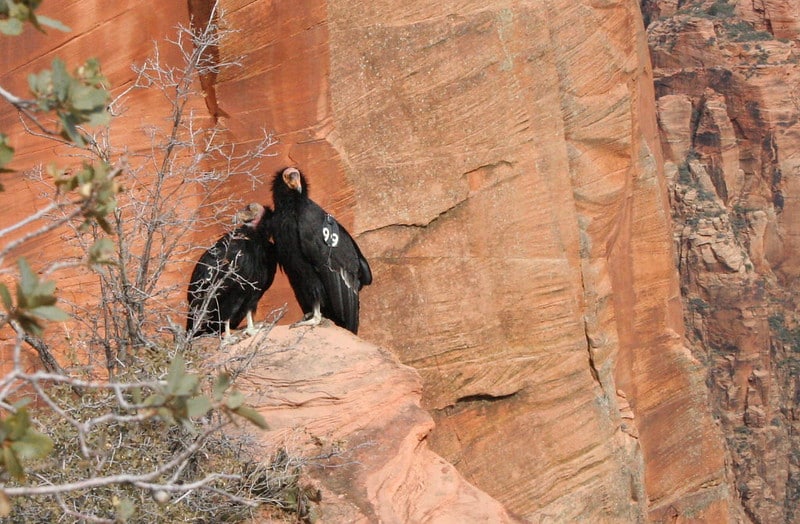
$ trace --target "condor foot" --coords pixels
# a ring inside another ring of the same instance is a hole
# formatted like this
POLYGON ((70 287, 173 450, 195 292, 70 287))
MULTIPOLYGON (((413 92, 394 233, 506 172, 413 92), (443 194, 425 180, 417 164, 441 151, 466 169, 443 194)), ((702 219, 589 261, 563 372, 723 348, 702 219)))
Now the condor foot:
POLYGON ((320 324, 322 320, 322 317, 318 309, 313 312, 310 312, 305 315, 303 319, 290 325, 290 328, 295 328, 305 326, 316 326, 320 324))

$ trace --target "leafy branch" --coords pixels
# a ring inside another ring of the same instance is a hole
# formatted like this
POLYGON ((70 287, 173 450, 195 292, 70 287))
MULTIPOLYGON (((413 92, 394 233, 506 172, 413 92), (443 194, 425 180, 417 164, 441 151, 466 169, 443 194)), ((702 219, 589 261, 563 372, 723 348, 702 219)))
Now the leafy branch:
POLYGON ((43 281, 33 272, 25 259, 20 257, 18 264, 21 277, 17 283, 16 294, 16 303, 13 302, 10 292, 4 284, 0 283, 0 300, 6 312, 0 319, 0 326, 15 320, 25 332, 37 336, 43 332, 42 320, 64 321, 69 319, 69 315, 54 305, 56 301, 54 294, 56 283, 51 281, 43 281))
POLYGON ((20 35, 23 31, 25 22, 29 23, 41 32, 45 32, 43 27, 48 27, 67 32, 71 30, 61 22, 42 15, 37 15, 35 11, 40 5, 42 0, 23 0, 19 1, 9 0, 0 0, 0 33, 7 35, 14 36, 20 35))

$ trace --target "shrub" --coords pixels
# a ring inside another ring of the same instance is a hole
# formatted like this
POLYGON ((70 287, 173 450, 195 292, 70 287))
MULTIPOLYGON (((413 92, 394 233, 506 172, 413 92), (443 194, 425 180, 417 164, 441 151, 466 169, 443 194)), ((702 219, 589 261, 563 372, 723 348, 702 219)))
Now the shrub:
MULTIPOLYGON (((222 428, 238 420, 264 428, 266 423, 235 388, 234 378, 242 369, 208 378, 194 369, 203 356, 170 315, 182 315, 178 300, 185 288, 164 285, 162 276, 174 265, 192 261, 195 251, 185 232, 202 231, 222 220, 227 209, 239 203, 221 193, 225 184, 235 177, 244 177, 256 184, 258 163, 275 140, 268 133, 254 148, 244 152, 219 140, 221 129, 200 127, 189 109, 197 77, 238 63, 213 63, 208 59, 224 35, 212 17, 202 28, 180 28, 174 42, 184 62, 176 66, 162 63, 157 46, 152 58, 135 68, 137 81, 112 101, 99 62, 91 60, 71 74, 59 59, 50 69, 31 76, 32 99, 26 100, 0 88, 0 95, 18 110, 29 131, 43 139, 55 141, 79 159, 78 166, 38 168, 24 174, 47 193, 50 203, 37 213, 0 230, 0 265, 19 247, 55 232, 72 247, 58 260, 17 261, 16 284, 0 284, 0 325, 11 342, 5 346, 7 371, 0 381, 0 515, 22 522, 47 522, 65 518, 95 522, 152 521, 220 521, 244 518, 261 501, 286 505, 276 498, 288 488, 289 479, 275 492, 263 488, 273 482, 270 466, 248 460, 243 441, 226 434, 222 428), (143 130, 152 142, 149 154, 133 154, 124 146, 113 145, 106 123, 121 116, 127 95, 135 89, 159 89, 170 103, 165 127, 151 126, 143 130), (80 268, 96 279, 98 303, 73 305, 57 299, 55 290, 60 275, 80 268), (45 370, 27 371, 22 358, 25 346, 36 351, 45 370), (51 335, 47 323, 72 318, 68 340, 51 335), (60 363, 52 348, 66 345, 69 361, 60 363), (55 116, 55 127, 48 127, 43 114, 55 116)), ((0 32, 14 35, 25 21, 68 29, 34 13, 38 3, 25 2, 13 18, 0 7, 0 32)), ((0 134, 0 170, 12 161, 14 150, 7 138, 0 134)))

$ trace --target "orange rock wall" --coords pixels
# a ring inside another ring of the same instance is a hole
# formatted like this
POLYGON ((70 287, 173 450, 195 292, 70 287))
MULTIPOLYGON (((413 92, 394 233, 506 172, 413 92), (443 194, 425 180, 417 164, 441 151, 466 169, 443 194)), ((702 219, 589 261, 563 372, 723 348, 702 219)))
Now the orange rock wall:
MULTIPOLYGON (((105 75, 110 79, 112 97, 117 97, 130 87, 136 76, 131 67, 153 54, 155 40, 168 36, 175 39, 177 23, 188 27, 188 12, 185 5, 161 4, 156 8, 127 2, 95 7, 67 2, 46 2, 39 12, 62 22, 72 30, 66 33, 50 29, 45 35, 28 26, 21 37, 0 37, 0 59, 3 65, 0 75, 0 85, 21 97, 29 97, 27 75, 51 68, 54 57, 62 58, 70 72, 90 57, 99 57, 105 75)), ((7 134, 15 150, 14 161, 9 165, 18 172, 0 174, 0 181, 6 190, 0 196, 3 206, 0 230, 47 206, 53 185, 44 171, 50 163, 62 169, 78 165, 85 156, 79 151, 61 146, 58 142, 27 134, 16 112, 4 105, 0 115, 0 129, 7 134)), ((95 302, 97 295, 96 276, 89 274, 80 261, 84 253, 67 247, 64 239, 75 234, 66 228, 59 228, 19 247, 2 263, 12 267, 17 256, 24 256, 36 271, 53 262, 76 265, 73 269, 46 276, 58 280, 57 293, 64 304, 74 304, 80 307, 95 302)), ((137 155, 148 151, 150 143, 143 129, 147 126, 168 127, 169 106, 158 91, 142 89, 137 91, 135 103, 125 104, 124 114, 111 129, 108 140, 117 146, 126 145, 128 162, 135 165, 137 155)), ((49 333, 55 345, 74 338, 74 326, 55 326, 49 333)), ((98 358, 79 347, 70 352, 76 356, 62 359, 62 364, 96 362, 98 358)), ((180 64, 175 47, 162 42, 159 46, 163 63, 180 64)), ((0 336, 0 359, 10 362, 10 334, 4 331, 0 336)), ((128 177, 122 183, 131 192, 146 190, 147 182, 135 183, 128 177)), ((48 225, 50 219, 46 217, 21 232, 48 225)), ((184 267, 169 269, 173 279, 182 278, 184 267)), ((101 317, 91 310, 83 315, 91 321, 101 317)), ((3 242, 17 239, 20 235, 15 234, 3 238, 3 242)), ((30 366, 36 366, 37 358, 30 354, 30 366)), ((195 103, 199 110, 203 105, 200 100, 195 103)), ((45 121, 48 126, 55 128, 53 122, 45 121)))
POLYGON ((796 522, 800 497, 798 382, 799 323, 797 301, 799 268, 798 173, 798 120, 800 113, 796 89, 800 82, 800 13, 797 2, 708 2, 697 2, 676 11, 670 2, 652 2, 648 29, 656 86, 657 112, 675 222, 674 239, 678 253, 689 345, 694 355, 702 362, 716 413, 725 434, 738 496, 748 517, 757 522, 796 522))
POLYGON ((363 335, 390 347, 425 378, 424 402, 435 412, 434 448, 455 463, 465 476, 527 519, 660 518, 675 510, 725 519, 730 489, 724 478, 722 441, 709 416, 702 378, 689 352, 681 346, 682 322, 653 107, 646 46, 636 5, 621 3, 596 11, 585 5, 555 6, 533 2, 495 9, 476 4, 452 13, 448 6, 414 5, 361 11, 330 9, 332 50, 331 90, 338 131, 355 187, 372 188, 375 179, 388 182, 356 199, 357 216, 364 216, 362 240, 388 286, 375 285, 367 294, 363 335))
MULTIPOLYGON (((372 265, 376 283, 363 291, 361 337, 390 349, 423 377, 423 406, 431 411, 437 426, 429 438, 432 449, 450 461, 466 479, 501 502, 509 511, 530 521, 635 521, 693 517, 713 521, 731 520, 737 511, 725 468, 722 436, 711 418, 702 370, 684 344, 679 291, 647 43, 638 2, 394 2, 223 0, 222 25, 238 30, 222 43, 220 59, 242 56, 242 67, 225 70, 215 79, 214 104, 232 142, 251 144, 266 127, 280 138, 275 157, 263 161, 265 177, 286 164, 297 164, 309 175, 312 196, 353 231, 372 265)), ((183 4, 157 7, 119 1, 113 11, 74 4, 51 5, 46 12, 74 27, 71 36, 25 41, 25 52, 0 46, 4 62, 16 64, 0 77, 1 85, 12 87, 11 76, 46 65, 42 54, 98 55, 117 90, 132 78, 127 66, 150 53, 149 40, 171 36, 174 24, 189 20, 183 4)), ((288 321, 300 316, 282 276, 263 301, 261 311, 288 301, 288 321)), ((22 144, 19 164, 48 159, 53 152, 22 144)), ((144 123, 160 105, 145 93, 133 113, 144 123)), ((230 188, 260 200, 269 200, 264 188, 230 188)), ((33 198, 20 198, 14 203, 15 217, 30 211, 33 198)), ((6 130, 15 123, 7 111, 0 121, 6 130)), ((23 187, 12 186, 14 193, 29 195, 23 187)), ((203 2, 189 2, 197 14, 203 2)), ((53 252, 55 243, 36 248, 53 252)))

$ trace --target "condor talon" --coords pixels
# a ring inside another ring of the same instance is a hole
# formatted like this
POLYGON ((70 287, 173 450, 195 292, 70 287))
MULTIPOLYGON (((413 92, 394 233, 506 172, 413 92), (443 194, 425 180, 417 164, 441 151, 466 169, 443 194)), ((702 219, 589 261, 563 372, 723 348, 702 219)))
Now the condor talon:
POLYGON ((256 335, 262 330, 262 326, 256 326, 253 321, 252 312, 248 311, 246 317, 247 322, 247 326, 242 332, 244 336, 251 337, 256 335))
POLYGON ((322 316, 318 307, 315 307, 313 311, 308 313, 304 315, 303 319, 290 325, 290 328, 294 328, 306 326, 316 326, 320 324, 322 320, 322 316))

